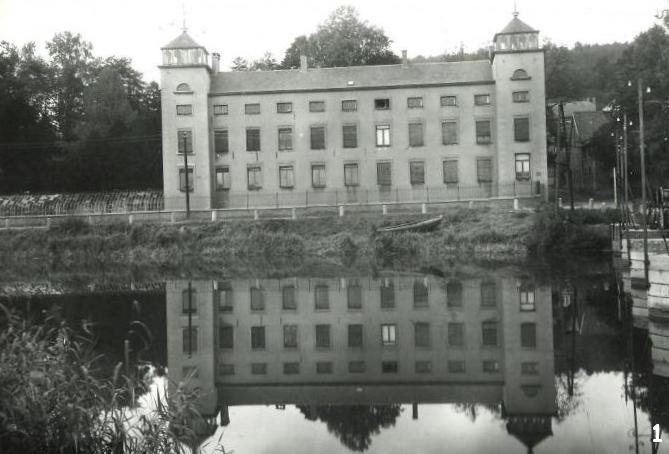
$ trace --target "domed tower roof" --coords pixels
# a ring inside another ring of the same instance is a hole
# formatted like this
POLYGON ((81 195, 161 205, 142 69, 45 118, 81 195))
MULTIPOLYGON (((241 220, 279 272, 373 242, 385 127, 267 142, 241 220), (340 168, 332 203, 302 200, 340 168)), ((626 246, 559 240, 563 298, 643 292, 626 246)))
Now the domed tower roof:
POLYGON ((518 18, 518 13, 517 11, 513 13, 513 19, 499 32, 493 37, 496 42, 499 35, 513 34, 530 33, 539 33, 539 31, 530 26, 518 18))
POLYGON ((540 32, 518 18, 519 13, 514 10, 513 18, 500 32, 496 33, 493 40, 495 52, 511 52, 537 50, 540 49, 538 36, 540 32))
POLYGON ((204 49, 204 47, 200 45, 188 34, 186 30, 183 30, 182 34, 177 37, 161 48, 162 49, 179 49, 196 48, 200 48, 204 49))

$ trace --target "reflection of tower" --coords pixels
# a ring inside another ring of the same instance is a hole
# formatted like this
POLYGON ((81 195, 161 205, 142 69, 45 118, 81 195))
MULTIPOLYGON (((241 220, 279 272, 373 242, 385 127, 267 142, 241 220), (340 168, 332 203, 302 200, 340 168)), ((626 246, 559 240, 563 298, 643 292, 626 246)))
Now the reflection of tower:
POLYGON ((530 453, 533 447, 552 434, 551 420, 555 413, 554 362, 552 296, 550 288, 536 287, 531 283, 520 281, 504 281, 504 301, 509 301, 504 306, 505 369, 504 374, 504 415, 507 419, 507 430, 524 444, 530 453))
POLYGON ((178 280, 166 282, 166 300, 168 376, 176 383, 187 381, 187 385, 201 390, 202 396, 197 403, 198 409, 205 421, 193 429, 202 437, 210 436, 216 425, 215 417, 219 411, 217 402, 214 371, 214 331, 215 309, 210 281, 192 281, 178 280))

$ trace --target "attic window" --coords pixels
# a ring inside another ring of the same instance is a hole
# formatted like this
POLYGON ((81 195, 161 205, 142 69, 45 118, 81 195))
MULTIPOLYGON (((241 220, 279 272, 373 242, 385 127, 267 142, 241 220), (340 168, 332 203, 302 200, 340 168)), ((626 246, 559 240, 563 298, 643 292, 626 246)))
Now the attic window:
POLYGON ((516 70, 515 70, 511 78, 511 80, 526 80, 530 79, 530 78, 527 72, 523 69, 518 69, 516 70))
POLYGON ((182 83, 178 85, 176 89, 177 92, 190 92, 192 91, 189 85, 185 83, 182 83))

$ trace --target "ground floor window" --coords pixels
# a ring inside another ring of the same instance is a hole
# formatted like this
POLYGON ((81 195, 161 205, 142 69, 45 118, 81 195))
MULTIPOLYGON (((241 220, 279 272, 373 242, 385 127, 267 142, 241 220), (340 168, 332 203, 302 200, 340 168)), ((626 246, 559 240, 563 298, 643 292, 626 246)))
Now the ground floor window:
POLYGON ((262 168, 258 166, 247 167, 248 190, 256 190, 262 188, 262 168))
POLYGON ((358 163, 350 163, 348 164, 344 164, 344 186, 358 186, 359 184, 358 163))
POLYGON ((422 161, 410 161, 410 183, 413 185, 420 185, 425 184, 425 163, 422 161))
POLYGON ((312 164, 312 187, 317 188, 324 188, 326 185, 326 181, 325 164, 312 164))
POLYGON ((220 167, 215 169, 216 183, 216 190, 229 190, 231 186, 230 170, 229 167, 220 167))
POLYGON ((377 162, 377 184, 380 186, 390 186, 392 182, 391 175, 391 162, 377 162))
POLYGON ((293 166, 279 166, 279 184, 280 188, 294 188, 294 171, 293 166))
POLYGON ((530 170, 530 154, 524 153, 520 153, 515 155, 515 164, 516 180, 523 180, 530 179, 531 175, 530 170))
POLYGON ((385 124, 383 125, 376 125, 376 147, 385 147, 390 146, 390 125, 385 124))
POLYGON ((491 183, 493 179, 492 176, 492 160, 488 158, 477 159, 477 181, 480 183, 491 183))

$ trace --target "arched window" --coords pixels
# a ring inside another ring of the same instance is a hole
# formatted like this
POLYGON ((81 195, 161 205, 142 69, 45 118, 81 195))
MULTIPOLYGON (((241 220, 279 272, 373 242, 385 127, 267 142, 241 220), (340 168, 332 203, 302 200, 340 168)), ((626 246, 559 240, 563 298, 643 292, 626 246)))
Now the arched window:
POLYGON ((514 72, 511 79, 514 80, 518 80, 529 79, 528 73, 523 69, 518 69, 514 71, 514 72))
POLYGON ((190 87, 187 83, 182 83, 178 85, 176 89, 177 92, 188 92, 192 91, 190 87))

